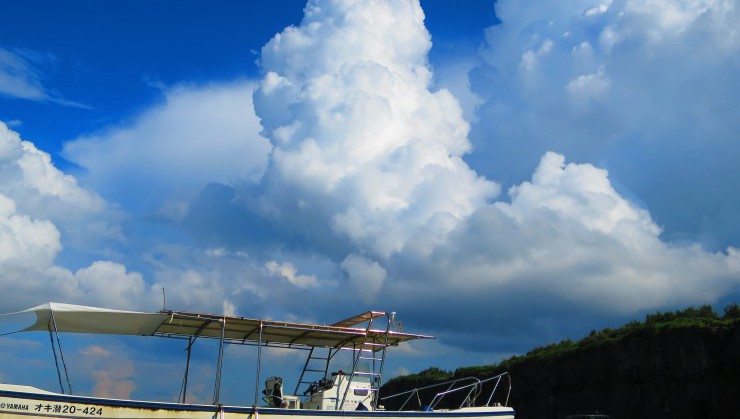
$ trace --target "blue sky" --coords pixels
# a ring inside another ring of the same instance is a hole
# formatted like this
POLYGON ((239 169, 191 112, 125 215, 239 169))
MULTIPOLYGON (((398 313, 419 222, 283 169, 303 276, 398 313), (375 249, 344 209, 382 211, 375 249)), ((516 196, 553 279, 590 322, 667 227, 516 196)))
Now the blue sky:
MULTIPOLYGON (((397 311, 408 329, 438 336, 437 340, 402 349, 390 369, 394 375, 435 365, 447 368, 493 362, 529 348, 622 323, 654 311, 701 304, 725 305, 738 299, 740 280, 738 170, 740 13, 732 2, 589 0, 521 5, 513 1, 391 1, 315 0, 264 5, 254 2, 128 2, 124 3, 26 2, 5 7, 0 43, 0 285, 11 298, 0 301, 0 311, 7 312, 51 301, 157 311, 164 286, 170 308, 328 323, 369 308, 397 311)), ((169 365, 173 360, 145 343, 94 342, 84 339, 68 348, 82 366, 78 378, 87 394, 161 395, 144 372, 153 365, 169 365)), ((5 337, 0 349, 29 365, 41 365, 48 352, 37 342, 5 337)), ((0 371, 2 381, 55 382, 39 369, 0 371)), ((285 366, 299 366, 301 360, 272 355, 285 366)), ((235 362, 248 362, 250 355, 233 354, 235 362)), ((207 383, 210 371, 205 365, 199 373, 207 383)))

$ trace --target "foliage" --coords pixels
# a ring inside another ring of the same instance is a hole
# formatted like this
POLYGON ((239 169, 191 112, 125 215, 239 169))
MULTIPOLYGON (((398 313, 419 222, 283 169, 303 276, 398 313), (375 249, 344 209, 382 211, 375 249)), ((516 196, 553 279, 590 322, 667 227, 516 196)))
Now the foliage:
POLYGON ((419 375, 427 379, 434 380, 447 380, 452 377, 452 373, 448 371, 435 367, 432 367, 427 369, 420 372, 419 375))
POLYGON ((693 319, 712 320, 716 320, 719 318, 710 305, 703 305, 698 309, 691 307, 684 310, 672 312, 666 312, 662 313, 658 312, 646 316, 646 323, 649 324, 666 323, 681 319, 693 319))
POLYGON ((481 366, 475 366, 463 367, 456 369, 454 373, 454 377, 457 378, 468 377, 473 376, 481 378, 482 377, 488 377, 500 373, 500 365, 485 365, 481 366))
POLYGON ((632 321, 616 329, 607 327, 601 330, 592 330, 589 335, 577 341, 567 339, 557 343, 534 348, 522 356, 514 356, 503 361, 499 364, 459 368, 453 373, 433 367, 416 374, 412 374, 395 378, 388 383, 401 381, 410 388, 420 384, 427 384, 434 381, 441 381, 468 376, 487 377, 506 371, 514 365, 524 361, 532 361, 551 362, 564 355, 606 344, 614 343, 629 335, 641 332, 654 333, 667 328, 718 328, 731 327, 740 322, 740 305, 733 303, 724 308, 724 314, 721 318, 710 305, 703 305, 698 308, 690 307, 683 310, 660 312, 647 315, 644 322, 632 321))
POLYGON ((427 383, 439 381, 444 381, 452 379, 454 373, 435 367, 431 367, 416 374, 411 374, 395 377, 387 382, 384 386, 415 386, 421 383, 427 383))
POLYGON ((724 310, 724 314, 723 319, 730 320, 735 320, 740 319, 740 307, 737 303, 733 303, 733 304, 727 306, 724 310))
POLYGON ((698 308, 691 307, 671 312, 657 312, 653 314, 648 314, 644 322, 632 321, 616 329, 607 327, 599 331, 593 329, 589 335, 576 342, 569 339, 557 343, 535 348, 522 357, 516 357, 517 362, 527 359, 550 359, 570 352, 617 341, 639 331, 654 331, 666 328, 697 327, 711 327, 715 328, 728 327, 740 321, 740 308, 736 303, 725 307, 725 313, 723 317, 718 316, 710 305, 704 305, 698 308))

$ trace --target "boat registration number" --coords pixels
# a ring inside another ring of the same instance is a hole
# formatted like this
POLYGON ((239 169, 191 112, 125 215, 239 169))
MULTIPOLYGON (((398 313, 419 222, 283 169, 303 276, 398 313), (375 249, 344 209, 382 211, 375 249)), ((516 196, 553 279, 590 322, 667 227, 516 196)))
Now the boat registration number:
POLYGON ((103 416, 103 408, 94 406, 82 406, 67 404, 34 404, 34 411, 44 413, 57 413, 81 416, 103 416))

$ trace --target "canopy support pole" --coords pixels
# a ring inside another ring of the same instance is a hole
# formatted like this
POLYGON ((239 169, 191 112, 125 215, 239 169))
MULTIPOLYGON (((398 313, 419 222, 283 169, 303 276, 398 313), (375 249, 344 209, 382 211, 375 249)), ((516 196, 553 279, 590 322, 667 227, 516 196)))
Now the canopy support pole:
POLYGON ((59 349, 60 356, 64 370, 66 380, 68 386, 69 394, 73 394, 73 392, 70 381, 65 359, 63 353, 63 351, 60 338, 59 337, 58 330, 54 314, 54 309, 50 310, 51 318, 55 336, 56 334, 57 345, 59 349))
POLYGON ((263 322, 260 320, 259 329, 258 355, 257 371, 256 376, 254 399, 254 406, 257 406, 259 390, 260 379, 261 369, 261 352, 263 336, 263 322))
POLYGON ((58 360, 55 347, 52 330, 52 326, 50 321, 49 326, 49 335, 50 341, 55 363, 58 379, 62 394, 65 394, 65 388, 64 390, 61 374, 59 367, 58 360))
POLYGON ((185 373, 184 372, 183 384, 181 390, 181 403, 185 403, 186 399, 188 379, 189 377, 189 367, 191 356, 191 349, 195 342, 208 325, 212 322, 210 320, 203 323, 194 335, 188 337, 188 345, 186 349, 187 353, 185 373))
POLYGON ((213 403, 214 405, 219 403, 220 393, 220 388, 222 371, 223 357, 224 347, 225 333, 226 319, 225 317, 220 321, 221 325, 221 334, 219 351, 217 367, 216 379, 214 391, 214 399, 213 403))
POLYGON ((191 350, 194 340, 191 335, 188 339, 188 345, 186 349, 187 354, 186 361, 186 366, 183 381, 183 385, 181 397, 181 403, 185 404, 186 398, 188 381, 189 373, 189 368, 191 356, 191 350))

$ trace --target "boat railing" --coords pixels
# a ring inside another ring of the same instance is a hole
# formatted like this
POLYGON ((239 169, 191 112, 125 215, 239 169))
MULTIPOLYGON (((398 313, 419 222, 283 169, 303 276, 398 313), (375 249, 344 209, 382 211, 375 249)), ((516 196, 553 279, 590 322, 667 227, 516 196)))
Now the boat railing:
POLYGON ((509 386, 503 406, 508 405, 511 388, 510 376, 505 372, 482 380, 476 377, 465 377, 417 388, 383 397, 380 400, 382 401, 407 395, 406 399, 402 403, 398 410, 403 410, 410 401, 416 396, 419 406, 423 410, 434 410, 447 395, 455 393, 465 393, 458 408, 469 407, 474 405, 477 398, 483 389, 484 384, 492 382, 492 389, 488 396, 484 406, 490 406, 494 395, 499 386, 501 380, 505 375, 509 380, 509 386), (445 387, 447 389, 437 392, 434 396, 428 403, 423 403, 421 399, 423 392, 440 387, 445 387))

